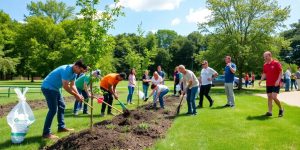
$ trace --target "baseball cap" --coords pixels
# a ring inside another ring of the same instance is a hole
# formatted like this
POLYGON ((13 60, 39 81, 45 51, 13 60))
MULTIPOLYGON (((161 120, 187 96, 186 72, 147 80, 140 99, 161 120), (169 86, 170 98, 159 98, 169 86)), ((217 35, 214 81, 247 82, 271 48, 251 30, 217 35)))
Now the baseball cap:
POLYGON ((93 74, 96 74, 97 78, 101 77, 101 70, 97 69, 98 70, 93 71, 93 74))

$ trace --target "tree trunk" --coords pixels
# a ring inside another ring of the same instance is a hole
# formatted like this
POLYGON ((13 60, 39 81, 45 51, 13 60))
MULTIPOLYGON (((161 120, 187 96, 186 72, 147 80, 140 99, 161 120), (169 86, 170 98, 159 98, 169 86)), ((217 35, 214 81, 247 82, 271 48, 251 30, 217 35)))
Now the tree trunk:
MULTIPOLYGON (((91 101, 90 101, 92 108, 93 106, 93 96, 94 98, 93 89, 93 79, 92 72, 90 72, 90 78, 91 76, 90 80, 90 84, 91 96, 91 101)), ((90 130, 93 131, 93 110, 94 109, 90 108, 90 113, 91 111, 90 116, 90 130)))
POLYGON ((35 75, 31 74, 31 82, 34 82, 34 76, 35 75))

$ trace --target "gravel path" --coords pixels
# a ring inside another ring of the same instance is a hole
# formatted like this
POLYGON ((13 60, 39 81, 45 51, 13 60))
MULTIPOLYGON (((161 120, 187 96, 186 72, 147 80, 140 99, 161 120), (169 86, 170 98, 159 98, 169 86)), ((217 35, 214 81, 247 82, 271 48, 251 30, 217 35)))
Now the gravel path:
MULTIPOLYGON (((290 92, 282 92, 278 95, 278 99, 283 102, 287 104, 292 106, 296 106, 300 107, 300 91, 294 91, 290 92)), ((266 98, 267 98, 267 94, 257 94, 255 95, 260 96, 266 98)))

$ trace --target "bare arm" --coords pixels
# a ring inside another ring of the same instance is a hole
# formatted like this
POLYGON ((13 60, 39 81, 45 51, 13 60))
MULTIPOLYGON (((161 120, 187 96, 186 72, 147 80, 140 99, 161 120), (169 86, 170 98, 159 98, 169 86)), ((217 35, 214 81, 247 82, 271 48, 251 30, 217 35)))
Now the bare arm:
POLYGON ((69 93, 74 96, 76 96, 74 97, 78 100, 83 100, 83 97, 80 95, 79 94, 76 87, 74 83, 74 81, 68 82, 70 81, 64 80, 62 81, 63 85, 63 88, 69 93))
POLYGON ((88 96, 89 97, 91 97, 91 94, 90 94, 88 85, 85 83, 84 84, 84 89, 88 96))
POLYGON ((262 79, 263 80, 264 80, 266 75, 265 74, 264 72, 261 77, 261 80, 259 82, 259 86, 261 86, 262 79))
POLYGON ((281 77, 282 79, 282 74, 280 73, 278 78, 275 84, 275 86, 279 86, 280 85, 281 77))

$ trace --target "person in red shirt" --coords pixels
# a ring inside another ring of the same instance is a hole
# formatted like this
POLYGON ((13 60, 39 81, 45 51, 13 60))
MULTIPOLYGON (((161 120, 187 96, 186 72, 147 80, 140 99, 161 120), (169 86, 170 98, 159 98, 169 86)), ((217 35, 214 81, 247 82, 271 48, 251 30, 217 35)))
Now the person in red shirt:
POLYGON ((259 85, 261 84, 262 80, 266 79, 266 90, 268 98, 268 111, 266 114, 266 116, 272 116, 272 105, 273 99, 279 108, 279 117, 282 117, 284 111, 279 100, 278 100, 277 96, 279 93, 280 89, 280 85, 282 74, 282 69, 281 64, 277 61, 273 60, 271 52, 267 51, 266 51, 263 56, 264 56, 265 63, 263 67, 263 72, 260 82, 259 80, 259 85))
POLYGON ((244 78, 245 80, 245 86, 247 89, 249 82, 249 74, 247 72, 244 78))

